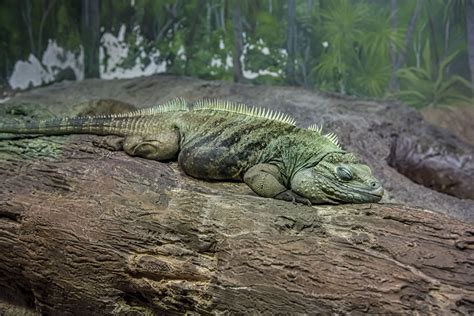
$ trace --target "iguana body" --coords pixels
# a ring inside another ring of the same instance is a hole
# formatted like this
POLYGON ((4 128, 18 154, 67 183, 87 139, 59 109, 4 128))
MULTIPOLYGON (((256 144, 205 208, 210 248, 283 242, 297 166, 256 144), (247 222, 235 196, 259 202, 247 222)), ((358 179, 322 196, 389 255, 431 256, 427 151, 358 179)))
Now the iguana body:
POLYGON ((189 108, 184 100, 177 99, 160 106, 117 115, 90 117, 66 118, 15 124, 0 124, 0 132, 20 134, 39 134, 54 135, 77 134, 113 135, 124 136, 123 149, 129 155, 162 161, 177 159, 180 166, 187 174, 197 178, 213 180, 230 180, 245 181, 253 191, 261 196, 308 203, 351 203, 378 202, 384 192, 377 180, 372 177, 370 169, 366 166, 357 162, 353 155, 345 152, 338 145, 334 135, 322 135, 321 130, 313 128, 305 129, 296 127, 291 117, 257 108, 250 108, 244 105, 221 101, 203 100, 195 103, 189 108))

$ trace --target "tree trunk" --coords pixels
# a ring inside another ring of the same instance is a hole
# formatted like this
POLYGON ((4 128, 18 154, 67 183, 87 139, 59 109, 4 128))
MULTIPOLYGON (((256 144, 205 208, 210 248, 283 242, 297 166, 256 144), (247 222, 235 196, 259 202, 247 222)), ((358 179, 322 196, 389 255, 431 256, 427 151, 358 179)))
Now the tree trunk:
POLYGON ((86 78, 100 78, 100 62, 99 58, 100 38, 100 0, 82 0, 81 5, 82 42, 84 47, 84 70, 86 78))
POLYGON ((287 48, 288 58, 286 70, 287 82, 290 84, 295 84, 295 68, 296 46, 296 5, 295 0, 288 0, 288 18, 287 41, 287 48))
POLYGON ((242 67, 243 41, 242 21, 241 16, 240 1, 234 1, 234 6, 232 12, 232 18, 234 33, 234 49, 233 60, 234 82, 243 82, 244 80, 243 72, 242 67))
MULTIPOLYGON (((391 31, 395 33, 398 29, 398 1, 396 0, 390 0, 390 19, 391 31)), ((396 46, 394 42, 391 42, 390 47, 390 55, 392 67, 392 77, 393 75, 393 71, 394 71, 397 59, 397 51, 396 46)))
POLYGON ((69 136, 0 142, 0 291, 0 313, 38 312, 45 315, 98 314, 144 315, 196 313, 203 314, 417 314, 474 313, 474 295, 472 261, 474 240, 472 236, 474 227, 436 213, 399 205, 370 204, 310 207, 254 196, 244 184, 203 182, 186 176, 176 165, 130 157, 121 152, 110 152, 90 145, 101 138, 89 136, 69 136))
POLYGON ((50 1, 46 1, 46 6, 47 7, 43 8, 43 12, 41 18, 38 34, 38 42, 37 49, 40 54, 43 50, 43 42, 42 44, 44 27, 49 14, 54 6, 56 2, 56 0, 48 0, 50 1))
POLYGON ((194 45, 194 41, 196 33, 198 27, 203 27, 199 25, 199 19, 204 10, 205 4, 205 0, 199 0, 196 5, 196 12, 192 13, 191 22, 189 26, 189 30, 185 40, 185 49, 186 54, 185 69, 185 75, 192 75, 189 67, 192 60, 193 60, 196 49, 199 45, 194 45))
POLYGON ((389 84, 389 90, 394 93, 400 89, 399 83, 397 75, 398 70, 405 64, 407 52, 410 45, 412 41, 414 33, 416 29, 416 24, 419 16, 421 12, 422 4, 422 0, 417 0, 415 8, 413 13, 410 19, 408 27, 405 35, 405 39, 404 44, 397 56, 395 64, 392 65, 392 71, 391 78, 389 84))
POLYGON ((23 6, 22 7, 21 13, 23 21, 24 21, 28 36, 30 48, 31 53, 35 55, 38 59, 41 59, 41 57, 37 51, 36 48, 34 41, 33 32, 33 28, 31 16, 32 7, 31 0, 24 0, 26 1, 22 1, 23 6))
POLYGON ((472 91, 474 95, 474 0, 467 0, 466 19, 467 34, 468 44, 468 51, 469 65, 471 76, 472 91))

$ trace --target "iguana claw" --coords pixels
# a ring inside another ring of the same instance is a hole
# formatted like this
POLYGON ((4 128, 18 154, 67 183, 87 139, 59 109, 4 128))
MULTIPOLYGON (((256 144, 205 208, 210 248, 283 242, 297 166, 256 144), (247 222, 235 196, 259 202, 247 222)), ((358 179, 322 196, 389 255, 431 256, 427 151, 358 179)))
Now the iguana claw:
POLYGON ((287 190, 279 194, 274 197, 276 199, 278 199, 291 202, 297 204, 295 203, 300 203, 304 204, 308 206, 311 206, 312 204, 309 199, 305 198, 290 190, 287 190))

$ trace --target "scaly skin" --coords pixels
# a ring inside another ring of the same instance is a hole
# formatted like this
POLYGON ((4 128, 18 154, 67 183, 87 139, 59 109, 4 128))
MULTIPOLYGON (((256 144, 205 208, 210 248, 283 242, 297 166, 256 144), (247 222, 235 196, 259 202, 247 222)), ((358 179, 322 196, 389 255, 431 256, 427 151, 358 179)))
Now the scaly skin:
POLYGON ((24 123, 0 124, 0 133, 60 135, 77 134, 116 135, 124 137, 122 148, 129 155, 162 161, 177 159, 180 166, 188 175, 202 179, 243 181, 256 193, 260 196, 310 204, 327 204, 379 202, 384 192, 379 182, 371 175, 370 167, 358 162, 352 154, 346 152, 339 147, 334 135, 322 135, 321 131, 316 129, 305 129, 296 127, 290 117, 223 101, 202 100, 197 102, 190 108, 182 99, 176 99, 162 106, 117 115, 94 117, 66 118, 24 123))

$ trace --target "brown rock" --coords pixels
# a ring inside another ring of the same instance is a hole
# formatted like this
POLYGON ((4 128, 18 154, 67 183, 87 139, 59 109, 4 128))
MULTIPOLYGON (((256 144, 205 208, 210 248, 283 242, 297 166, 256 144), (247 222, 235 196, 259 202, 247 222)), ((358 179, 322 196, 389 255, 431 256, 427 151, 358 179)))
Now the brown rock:
POLYGON ((392 146, 390 154, 387 160, 389 164, 401 173, 416 182, 432 189, 465 199, 474 199, 474 147, 467 145, 463 145, 460 140, 454 137, 449 137, 444 134, 440 134, 439 130, 425 129, 426 134, 418 137, 411 135, 401 135, 395 138, 392 146))
MULTIPOLYGON (((425 208, 446 214, 470 222, 474 222, 474 201, 444 194, 418 184, 388 165, 387 161, 390 151, 393 135, 405 134, 418 136, 426 134, 426 130, 430 125, 425 122, 419 112, 400 103, 371 101, 325 94, 294 87, 257 86, 215 81, 205 81, 191 78, 162 75, 123 80, 103 80, 91 79, 78 82, 63 82, 17 95, 0 107, 0 113, 18 113, 23 116, 33 112, 35 117, 42 118, 53 115, 60 116, 78 114, 71 108, 76 104, 92 100, 113 99, 143 107, 161 103, 179 96, 190 100, 216 97, 269 108, 291 114, 302 127, 314 124, 323 125, 324 131, 336 133, 345 148, 355 153, 370 165, 376 176, 380 178, 386 190, 384 201, 398 203, 425 208)), ((437 141, 430 139, 429 144, 437 141)), ((7 116, 12 119, 17 116, 7 116)))
POLYGON ((111 152, 91 146, 93 136, 67 136, 1 142, 0 159, 0 296, 4 301, 0 306, 4 312, 13 308, 44 314, 147 314, 196 312, 200 314, 221 313, 258 313, 277 314, 304 313, 441 314, 474 312, 474 273, 472 269, 474 250, 474 227, 426 210, 391 204, 375 204, 308 207, 254 196, 244 184, 203 182, 184 175, 174 163, 168 164, 129 157, 121 152, 111 152))
POLYGON ((474 107, 467 105, 435 108, 431 107, 426 107, 421 110, 424 119, 431 123, 442 127, 448 130, 465 142, 474 146, 474 107))

